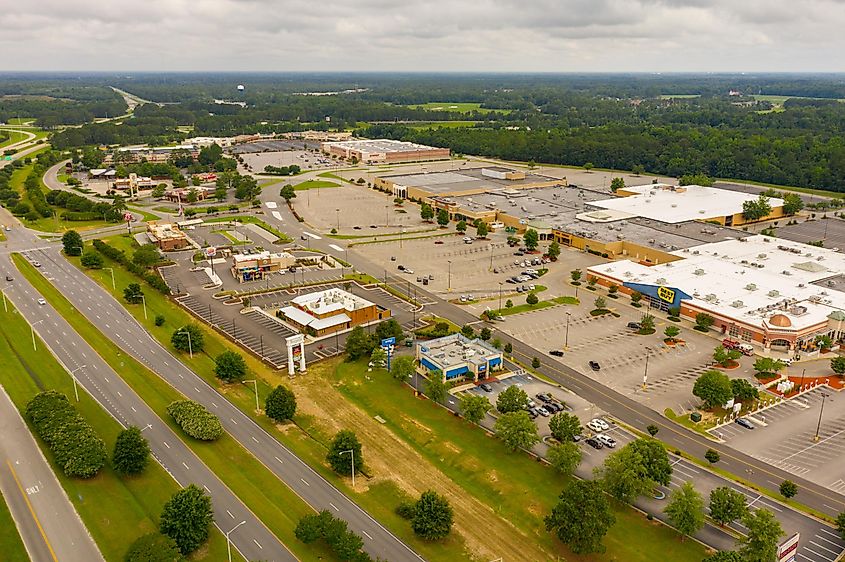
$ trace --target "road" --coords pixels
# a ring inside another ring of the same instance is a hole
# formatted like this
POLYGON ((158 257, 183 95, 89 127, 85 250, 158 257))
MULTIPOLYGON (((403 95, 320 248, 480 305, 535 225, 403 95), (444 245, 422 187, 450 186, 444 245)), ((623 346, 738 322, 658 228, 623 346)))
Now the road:
MULTIPOLYGON (((57 246, 48 246, 24 229, 16 228, 8 234, 10 247, 20 250, 39 246, 43 249, 25 251, 27 255, 42 263, 42 273, 102 332, 124 350, 160 376, 188 398, 199 402, 219 417, 225 429, 283 482, 316 510, 326 509, 348 522, 349 528, 363 537, 365 550, 372 555, 395 561, 414 561, 422 559, 406 545, 283 445, 160 345, 125 309, 96 283, 62 257, 57 246)), ((31 290, 19 296, 25 312, 45 312, 45 308, 34 304, 37 297, 31 290)), ((108 397, 125 413, 129 406, 127 393, 134 395, 127 387, 122 396, 114 395, 108 397)), ((67 350, 67 339, 80 339, 69 326, 61 331, 64 338, 56 338, 56 344, 67 350)), ((250 559, 268 559, 266 552, 249 554, 250 559)), ((87 358, 76 358, 72 365, 86 364, 87 358)), ((19 291, 22 284, 16 279, 12 290, 19 291)), ((149 422, 142 421, 132 422, 142 427, 149 422)), ((2 268, 7 268, 8 260, 3 260, 2 268)), ((135 408, 147 408, 142 403, 135 408)))
POLYGON ((4 390, 0 386, 0 435, 4 436, 0 442, 0 490, 5 498, 30 558, 34 562, 89 562, 105 560, 83 524, 17 409, 4 390))
MULTIPOLYGON (((0 261, 0 276, 11 275, 15 281, 7 284, 6 295, 68 372, 75 372, 79 384, 110 414, 124 426, 133 425, 144 429, 144 436, 148 439, 152 454, 182 487, 192 483, 208 491, 212 499, 215 523, 224 534, 241 521, 247 522, 231 534, 232 543, 247 560, 260 560, 292 561, 297 560, 262 523, 146 404, 73 328, 49 305, 37 305, 39 294, 19 273, 5 251, 0 261)), ((127 537, 128 542, 135 537, 127 537)))

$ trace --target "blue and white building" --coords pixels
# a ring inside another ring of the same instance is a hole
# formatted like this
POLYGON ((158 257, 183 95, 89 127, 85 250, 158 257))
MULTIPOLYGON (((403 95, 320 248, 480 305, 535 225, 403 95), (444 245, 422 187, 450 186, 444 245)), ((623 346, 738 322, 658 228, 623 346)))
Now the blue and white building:
POLYGON ((445 383, 463 378, 467 380, 476 381, 488 378, 494 372, 503 369, 503 353, 481 339, 468 339, 460 333, 419 343, 416 347, 416 358, 423 372, 430 374, 434 371, 441 371, 445 383))

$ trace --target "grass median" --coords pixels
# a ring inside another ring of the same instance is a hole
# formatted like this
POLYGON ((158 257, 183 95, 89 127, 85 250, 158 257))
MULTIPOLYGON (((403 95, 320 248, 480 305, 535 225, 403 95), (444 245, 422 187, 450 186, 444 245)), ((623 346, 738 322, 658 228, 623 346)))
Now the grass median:
MULTIPOLYGON (((293 531, 302 515, 314 513, 312 509, 234 439, 227 434, 215 442, 201 442, 187 438, 166 412, 167 404, 185 398, 165 381, 125 353, 94 326, 30 264, 22 256, 15 254, 13 258, 19 270, 71 325, 134 390, 183 440, 194 452, 300 560, 316 560, 327 554, 327 549, 304 545, 295 538, 293 531)), ((171 303, 146 286, 149 317, 148 330, 159 307, 171 303)), ((195 361, 213 365, 213 359, 204 353, 194 355, 195 361)), ((115 278, 124 282, 129 273, 114 265, 115 278)), ((173 320, 167 327, 170 333, 178 324, 173 320)), ((241 393, 247 388, 238 386, 232 389, 241 393)), ((249 397, 254 405, 254 395, 249 391, 249 397)), ((108 273, 101 272, 104 280, 108 273)))
POLYGON ((5 556, 10 560, 28 560, 28 554, 23 543, 5 500, 0 493, 0 548, 5 556))
MULTIPOLYGON (((59 481, 106 559, 110 562, 121 562, 130 543, 137 537, 157 529, 159 516, 164 504, 180 487, 157 462, 151 462, 141 475, 130 477, 119 477, 107 464, 96 477, 86 480, 66 477, 55 464, 51 453, 40 439, 36 439, 59 481)), ((6 358, 0 373, 0 380, 18 410, 23 412, 27 402, 41 390, 54 389, 64 393, 73 400, 73 388, 70 376, 52 355, 44 351, 47 346, 37 337, 35 351, 31 344, 29 325, 11 304, 8 313, 0 310, 0 356, 6 358)), ((122 426, 81 388, 79 402, 72 402, 79 412, 95 429, 110 450, 122 426)), ((215 529, 206 545, 191 557, 192 560, 223 560, 226 554, 226 544, 223 535, 215 529)), ((10 540, 5 536, 0 544, 12 546, 10 540)), ((8 560, 27 560, 26 556, 21 557, 9 556, 8 560)), ((3 555, 8 556, 10 551, 4 548, 3 555)), ((8 528, 0 522, 0 529, 8 528)))

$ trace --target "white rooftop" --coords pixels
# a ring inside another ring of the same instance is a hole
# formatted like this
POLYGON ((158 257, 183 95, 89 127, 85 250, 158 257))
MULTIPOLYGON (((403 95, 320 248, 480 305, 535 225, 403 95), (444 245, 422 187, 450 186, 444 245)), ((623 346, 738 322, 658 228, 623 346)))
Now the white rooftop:
POLYGON ((288 257, 293 258, 293 256, 287 252, 273 253, 265 250, 260 252, 245 254, 235 254, 232 256, 235 264, 243 262, 259 260, 266 260, 272 258, 283 258, 288 257))
MULTIPOLYGON (((728 216, 741 213, 744 202, 758 199, 758 194, 745 193, 695 185, 689 185, 680 187, 667 184, 649 184, 640 186, 626 186, 624 190, 638 193, 634 195, 590 202, 591 205, 619 213, 628 213, 628 218, 637 216, 669 223, 675 223, 694 220, 706 220, 711 218, 728 216)), ((771 198, 770 203, 773 208, 783 205, 783 199, 771 198)))
POLYGON ((837 310, 845 310, 845 287, 838 287, 840 273, 845 272, 845 254, 796 242, 756 235, 747 238, 706 244, 673 252, 680 260, 650 267, 627 260, 592 266, 589 270, 615 279, 622 283, 626 282, 673 287, 692 295, 692 305, 759 327, 777 313, 789 318, 792 329, 799 330, 825 322, 828 315, 837 310))
POLYGON ((323 314, 341 310, 353 311, 374 305, 369 301, 346 291, 336 288, 310 293, 298 296, 290 301, 293 303, 308 310, 309 312, 323 314))
POLYGON ((358 150, 366 152, 381 152, 386 153, 408 151, 420 151, 441 150, 434 147, 405 141, 401 141, 389 139, 357 139, 359 140, 337 141, 326 142, 326 146, 334 146, 346 149, 358 150))

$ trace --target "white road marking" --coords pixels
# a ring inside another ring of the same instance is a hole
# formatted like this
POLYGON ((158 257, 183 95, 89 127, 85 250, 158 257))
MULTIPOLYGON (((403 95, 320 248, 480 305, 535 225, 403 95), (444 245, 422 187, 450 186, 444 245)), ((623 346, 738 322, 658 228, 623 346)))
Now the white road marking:
POLYGON ((278 457, 276 456, 274 457, 278 462, 283 464, 283 461, 278 457))
POLYGON ((269 201, 265 202, 266 207, 270 209, 276 209, 277 207, 277 203, 272 201, 269 201))
POLYGON ((282 214, 277 211, 272 211, 271 213, 274 218, 280 221, 283 221, 282 214))
POLYGON ((170 447, 168 443, 163 441, 163 444, 169 449, 170 447))
POLYGON ((305 484, 310 487, 310 485, 307 481, 302 478, 299 479, 305 484))
POLYGON ((316 240, 319 240, 323 238, 315 234, 305 231, 304 230, 303 234, 312 238, 316 240))
POLYGON ((259 443, 258 439, 254 436, 251 436, 252 440, 256 443, 259 443))
POLYGON ((184 462, 182 462, 183 465, 188 471, 189 469, 188 465, 184 462))
POLYGON ((373 540, 372 536, 367 533, 366 531, 362 530, 362 532, 365 536, 371 540, 373 540))
POLYGON ((339 512, 339 508, 337 508, 334 504, 330 502, 329 505, 337 511, 339 512))
POLYGON ((253 539, 253 542, 261 549, 263 549, 263 547, 257 540, 253 539))
POLYGON ((329 247, 339 252, 343 252, 345 250, 342 248, 335 244, 329 244, 329 247))

